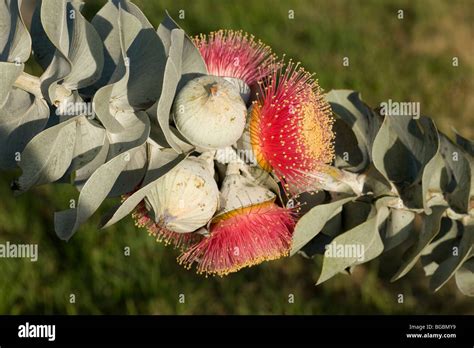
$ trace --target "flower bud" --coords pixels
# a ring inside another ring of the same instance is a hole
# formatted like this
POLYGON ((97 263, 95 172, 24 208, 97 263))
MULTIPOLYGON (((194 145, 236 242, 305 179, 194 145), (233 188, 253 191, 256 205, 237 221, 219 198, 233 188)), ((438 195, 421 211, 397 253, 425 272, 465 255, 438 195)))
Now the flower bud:
POLYGON ((173 113, 176 126, 183 136, 199 149, 217 149, 232 145, 239 139, 245 126, 246 118, 246 106, 242 99, 238 90, 231 83, 220 77, 214 76, 201 76, 190 81, 181 89, 177 96, 173 106, 173 113))
POLYGON ((157 183, 146 196, 144 202, 144 207, 136 211, 134 215, 138 225, 147 228, 150 234, 154 235, 158 241, 163 241, 168 244, 172 243, 176 246, 184 244, 189 238, 189 234, 206 225, 212 217, 218 208, 219 192, 217 185, 213 177, 214 171, 212 158, 204 154, 200 158, 190 157, 155 182, 157 183))

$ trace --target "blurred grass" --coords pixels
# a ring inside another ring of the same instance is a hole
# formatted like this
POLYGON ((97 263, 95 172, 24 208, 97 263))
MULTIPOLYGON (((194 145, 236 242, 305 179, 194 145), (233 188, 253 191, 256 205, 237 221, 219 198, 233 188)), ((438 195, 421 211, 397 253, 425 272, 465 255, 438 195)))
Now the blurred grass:
MULTIPOLYGON (((419 266, 396 284, 389 282, 401 255, 393 253, 357 269, 352 276, 339 275, 316 288, 319 261, 304 259, 298 256, 260 265, 223 278, 203 278, 178 266, 175 261, 177 252, 154 242, 145 232, 134 227, 130 217, 104 231, 96 229, 100 215, 115 203, 110 201, 67 243, 60 241, 53 232, 53 212, 68 208, 69 200, 77 197, 77 192, 70 186, 43 186, 14 199, 10 191, 9 184, 18 172, 0 175, 0 242, 39 243, 39 260, 35 264, 28 260, 0 259, 0 313, 143 314, 397 314, 474 313, 473 301, 457 292, 453 279, 435 295, 428 290, 428 282, 419 266), (131 256, 124 256, 124 247, 131 247, 131 256), (398 304, 398 294, 404 294, 404 304, 398 304), (69 294, 75 294, 76 303, 69 303, 69 294), (179 303, 179 294, 185 294, 186 303, 179 303), (295 303, 288 303, 289 294, 294 294, 295 303)), ((152 1, 136 0, 137 4, 156 27, 161 20, 165 8, 190 35, 222 28, 242 29, 254 34, 272 47, 277 54, 293 58, 315 73, 324 89, 343 88, 360 90, 365 101, 374 106, 385 100, 420 101, 422 113, 433 117, 441 130, 449 134, 452 126, 470 138, 474 137, 474 52, 473 33, 474 13, 471 0, 449 1, 348 1, 242 1, 202 0, 193 1, 171 0, 152 1), (349 57, 350 67, 342 66, 342 57, 349 57), (452 67, 452 57, 459 57, 459 67, 452 67), (404 20, 397 19, 398 9, 404 10, 404 20), (185 19, 178 19, 178 10, 185 10, 185 19), (294 20, 288 18, 288 10, 294 10, 294 20)), ((105 1, 86 1, 85 11, 89 19, 105 1)), ((33 72, 38 68, 30 65, 28 69, 33 72)))

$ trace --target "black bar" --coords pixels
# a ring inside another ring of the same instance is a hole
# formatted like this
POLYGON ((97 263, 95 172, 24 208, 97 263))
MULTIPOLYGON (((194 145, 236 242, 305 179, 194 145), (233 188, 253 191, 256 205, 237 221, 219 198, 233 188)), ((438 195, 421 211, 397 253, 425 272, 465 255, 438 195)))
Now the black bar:
POLYGON ((322 342, 345 345, 349 347, 356 345, 395 346, 417 346, 474 347, 474 321, 472 316, 219 316, 39 316, 0 316, 0 347, 5 348, 17 346, 33 346, 44 347, 71 344, 79 346, 104 345, 125 345, 136 347, 143 343, 156 343, 173 342, 192 345, 201 344, 256 344, 260 345, 283 344, 293 347, 298 343, 310 343, 310 346, 318 346, 322 342), (19 327, 27 323, 37 325, 55 325, 55 340, 51 342, 46 338, 19 338, 19 327), (407 337, 407 334, 455 334, 456 338, 439 338, 429 337, 419 338, 407 337))

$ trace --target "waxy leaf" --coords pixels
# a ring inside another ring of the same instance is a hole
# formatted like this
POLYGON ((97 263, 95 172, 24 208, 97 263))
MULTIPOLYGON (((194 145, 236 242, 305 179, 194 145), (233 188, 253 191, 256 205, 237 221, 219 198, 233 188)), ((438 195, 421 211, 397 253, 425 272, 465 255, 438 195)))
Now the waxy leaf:
POLYGON ((152 145, 149 147, 150 155, 150 160, 147 170, 147 174, 141 188, 132 194, 121 204, 113 208, 102 220, 101 224, 104 228, 108 227, 117 222, 129 214, 145 197, 155 184, 155 181, 168 172, 182 161, 187 156, 177 154, 173 150, 167 149, 160 149, 152 145))
POLYGON ((387 227, 383 236, 384 249, 387 251, 398 246, 410 237, 414 232, 414 227, 415 213, 411 211, 398 209, 390 209, 390 214, 387 223, 387 227))
POLYGON ((358 92, 347 90, 332 90, 326 95, 326 99, 330 104, 333 111, 339 121, 336 121, 336 131, 338 135, 335 140, 336 158, 336 162, 337 166, 353 172, 359 172, 366 168, 371 161, 372 145, 374 139, 381 124, 380 117, 365 104, 362 101, 358 92))
POLYGON ((5 104, 0 110, 0 168, 10 169, 15 167, 20 159, 18 156, 24 149, 26 145, 32 138, 43 130, 47 122, 50 111, 48 106, 44 100, 37 98, 30 94, 22 90, 14 88, 10 93, 5 104))
POLYGON ((116 0, 112 1, 108 1, 97 13, 92 20, 91 23, 95 28, 103 43, 105 52, 104 57, 104 67, 100 79, 96 82, 95 87, 91 94, 96 90, 110 83, 113 75, 118 65, 119 61, 123 60, 122 51, 120 43, 120 36, 118 24, 119 12, 119 7, 125 11, 131 14, 138 19, 143 29, 152 29, 152 26, 136 5, 124 0, 116 0))
POLYGON ((441 195, 447 190, 448 180, 448 172, 444 161, 442 156, 439 150, 435 155, 427 164, 424 169, 422 179, 422 186, 423 206, 424 209, 427 214, 431 214, 430 201, 433 196, 435 199, 441 195))
POLYGON ((389 180, 394 183, 405 205, 411 208, 423 208, 423 203, 422 188, 420 183, 424 168, 437 152, 439 143, 437 130, 432 120, 423 116, 419 119, 415 119, 410 116, 385 116, 383 123, 374 141, 373 146, 372 156, 375 167, 389 180))
POLYGON ((76 122, 77 124, 76 139, 73 154, 73 159, 71 165, 71 170, 76 170, 82 168, 93 160, 99 153, 104 144, 106 135, 105 129, 94 121, 84 116, 78 118, 76 122))
POLYGON ((469 162, 466 158, 467 154, 462 151, 445 136, 440 133, 440 152, 445 162, 447 170, 448 184, 446 189, 447 193, 447 199, 449 204, 452 209, 459 213, 466 214, 469 209, 470 194, 472 177, 471 168, 469 162))
POLYGON ((171 45, 169 49, 169 54, 164 73, 163 85, 164 87, 159 100, 156 105, 151 108, 148 113, 155 116, 158 124, 164 135, 168 144, 179 153, 190 152, 194 147, 180 139, 176 133, 169 126, 170 113, 176 90, 182 74, 182 57, 184 38, 184 32, 180 29, 174 29, 171 34, 171 45))
POLYGON ((326 223, 330 219, 341 211, 344 204, 354 199, 352 196, 326 204, 322 204, 313 208, 299 219, 294 231, 292 239, 292 246, 290 255, 293 255, 297 252, 320 232, 326 223))
POLYGON ((392 282, 402 277, 410 271, 413 267, 420 257, 423 251, 427 246, 436 236, 440 230, 441 217, 447 208, 444 206, 433 206, 431 215, 421 214, 422 220, 422 225, 420 234, 416 245, 411 248, 404 257, 404 261, 396 274, 392 278, 392 282))
POLYGON ((474 259, 470 259, 465 262, 461 268, 456 272, 455 277, 456 283, 460 291, 464 294, 468 296, 474 296, 474 259))
POLYGON ((6 103, 9 94, 15 81, 17 80, 18 76, 22 73, 24 66, 23 64, 19 64, 4 62, 0 62, 0 109, 6 103))
MULTIPOLYGON (((201 75, 207 75, 208 71, 205 63, 199 51, 190 38, 185 33, 182 54, 182 78, 178 86, 178 90, 191 79, 201 75)), ((165 17, 158 28, 157 32, 164 46, 167 55, 169 56, 169 51, 171 50, 172 42, 171 36, 173 30, 177 29, 181 30, 180 26, 170 17, 167 11, 165 17)))
POLYGON ((17 181, 18 188, 17 189, 18 193, 24 192, 34 185, 39 185, 53 182, 61 178, 68 168, 71 162, 74 150, 76 130, 76 118, 72 120, 62 123, 47 129, 35 136, 27 145, 21 155, 21 160, 18 164, 22 170, 22 174, 17 181))
POLYGON ((31 53, 31 38, 25 25, 20 12, 20 9, 22 2, 21 0, 5 0, 0 3, 0 61, 3 62, 25 63, 28 59, 31 53))
POLYGON ((347 248, 351 250, 351 255, 344 253, 341 255, 329 255, 325 252, 321 273, 316 284, 318 285, 351 266, 369 261, 382 253, 383 249, 383 243, 380 234, 379 227, 386 218, 388 214, 388 208, 381 206, 375 214, 376 209, 372 208, 374 213, 369 214, 368 220, 344 233, 339 235, 326 245, 326 251, 330 248, 347 248), (356 250, 362 251, 361 255, 357 255, 356 250))
POLYGON ((426 248, 424 248, 420 258, 426 276, 430 276, 435 272, 439 265, 444 261, 453 253, 454 248, 459 242, 458 236, 462 234, 462 226, 460 222, 446 217, 441 218, 440 232, 426 248))
MULTIPOLYGON (((47 92, 50 101, 54 103, 61 100, 65 93, 63 89, 70 91, 90 86, 100 77, 104 62, 103 53, 103 46, 99 36, 92 25, 83 17, 76 2, 69 2, 61 0, 43 0, 41 4, 40 16, 43 29, 49 40, 56 49, 47 69, 41 78, 43 93, 47 92)), ((45 60, 49 60, 49 54, 45 52, 45 60)), ((40 34, 42 30, 37 30, 40 34)))
POLYGON ((116 157, 99 167, 91 176, 84 185, 81 190, 76 208, 70 209, 55 213, 55 230, 57 235, 64 240, 69 240, 79 227, 83 223, 92 216, 109 194, 120 173, 124 170, 130 160, 134 155, 138 148, 134 148, 116 157))
POLYGON ((440 263, 430 280, 430 289, 433 291, 438 291, 454 274, 472 254, 474 246, 474 222, 469 225, 465 225, 461 240, 455 254, 453 252, 444 262, 440 263))

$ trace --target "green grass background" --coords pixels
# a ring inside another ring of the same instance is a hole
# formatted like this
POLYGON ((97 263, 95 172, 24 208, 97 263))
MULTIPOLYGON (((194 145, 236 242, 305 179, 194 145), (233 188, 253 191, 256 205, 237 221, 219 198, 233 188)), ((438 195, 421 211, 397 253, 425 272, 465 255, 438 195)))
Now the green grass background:
MULTIPOLYGON (((71 314, 361 314, 425 314, 448 313, 474 314, 474 301, 457 292, 453 279, 435 295, 429 291, 427 279, 418 265, 409 275, 395 283, 389 281, 400 261, 400 254, 392 253, 358 268, 352 276, 339 275, 319 286, 315 286, 320 264, 317 260, 308 260, 297 256, 263 264, 223 278, 204 278, 182 268, 174 262, 178 252, 158 244, 142 230, 137 230, 129 217, 107 230, 97 230, 100 215, 117 202, 108 202, 68 243, 58 240, 53 230, 53 212, 67 208, 71 198, 78 198, 75 190, 67 185, 39 187, 17 198, 10 193, 9 184, 18 172, 0 175, 0 242, 39 243, 39 260, 35 264, 27 260, 0 259, 0 314, 66 313, 71 314), (131 256, 124 256, 124 247, 131 247, 131 256), (404 304, 397 303, 399 293, 404 295, 404 304), (179 294, 185 294, 185 303, 179 303, 179 294), (75 294, 75 303, 69 303, 70 294, 75 294), (294 294, 294 304, 287 301, 290 294, 294 294)), ((452 126, 470 138, 474 138, 474 51, 473 36, 474 11, 471 0, 445 1, 438 0, 354 1, 344 0, 328 1, 242 1, 204 0, 187 1, 167 0, 154 1, 136 0, 137 4, 156 27, 166 9, 190 35, 222 28, 242 29, 254 34, 272 47, 277 54, 292 57, 314 72, 325 90, 340 88, 360 90, 365 101, 374 106, 385 100, 420 101, 422 113, 432 116, 440 129, 449 134, 452 126), (452 67, 452 57, 459 57, 459 67, 452 67), (349 68, 342 65, 342 57, 349 57, 349 68), (178 10, 185 10, 185 19, 178 19, 178 10), (404 10, 404 20, 397 19, 399 9, 404 10), (295 19, 288 19, 288 10, 294 10, 295 19)), ((89 19, 105 1, 86 1, 85 11, 89 19)))

